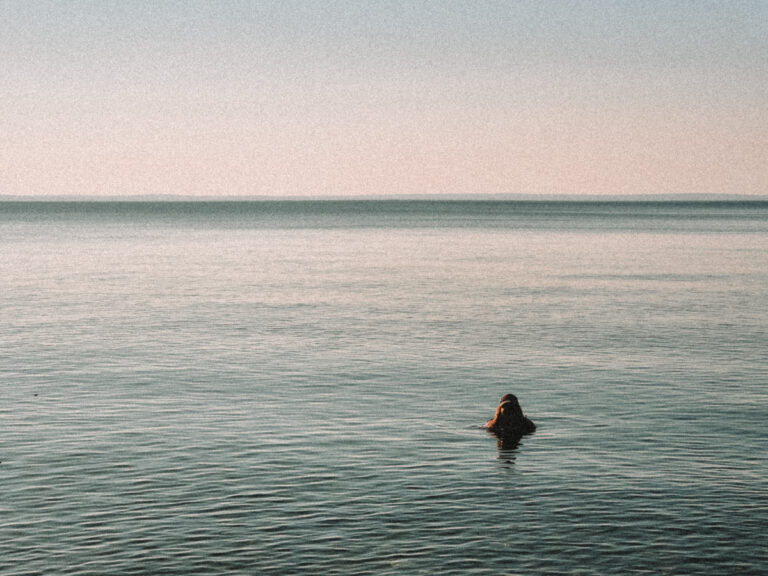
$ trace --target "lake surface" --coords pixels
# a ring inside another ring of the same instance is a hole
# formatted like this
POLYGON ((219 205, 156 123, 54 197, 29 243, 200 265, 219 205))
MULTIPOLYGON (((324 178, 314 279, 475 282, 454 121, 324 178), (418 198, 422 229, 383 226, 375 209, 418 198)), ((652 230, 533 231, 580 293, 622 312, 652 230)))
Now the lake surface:
POLYGON ((767 574, 768 555, 768 203, 328 202, 0 203, 0 574, 23 574, 767 574), (513 392, 539 429, 514 448, 501 447, 482 427, 506 392, 513 392))

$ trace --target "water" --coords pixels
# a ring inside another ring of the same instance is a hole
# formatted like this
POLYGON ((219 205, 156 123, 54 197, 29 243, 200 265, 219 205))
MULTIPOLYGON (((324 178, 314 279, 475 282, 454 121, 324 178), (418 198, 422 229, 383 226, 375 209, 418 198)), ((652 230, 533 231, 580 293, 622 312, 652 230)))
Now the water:
POLYGON ((587 203, 393 202, 175 203, 5 203, 0 204, 0 570, 1 574, 768 574, 768 454, 765 419, 768 396, 768 203, 587 203), (514 449, 501 448, 481 427, 505 392, 514 392, 539 429, 514 449))

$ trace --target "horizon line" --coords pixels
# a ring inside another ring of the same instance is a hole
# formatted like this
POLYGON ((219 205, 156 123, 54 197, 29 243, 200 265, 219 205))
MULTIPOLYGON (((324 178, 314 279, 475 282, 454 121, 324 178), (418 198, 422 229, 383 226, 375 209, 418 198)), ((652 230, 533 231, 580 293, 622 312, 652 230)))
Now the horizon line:
POLYGON ((20 195, 0 194, 0 202, 173 202, 275 202, 370 201, 509 201, 542 202, 728 202, 768 202, 768 195, 696 193, 603 195, 597 194, 503 194, 440 194, 366 195, 355 196, 343 195, 199 195, 169 194, 143 194, 112 196, 67 194, 63 195, 20 195))

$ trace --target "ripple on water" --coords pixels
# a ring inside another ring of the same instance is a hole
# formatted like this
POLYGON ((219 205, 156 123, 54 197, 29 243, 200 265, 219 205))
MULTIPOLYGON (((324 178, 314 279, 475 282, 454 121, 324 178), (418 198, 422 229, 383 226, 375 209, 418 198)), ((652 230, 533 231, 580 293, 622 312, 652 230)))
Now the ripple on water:
POLYGON ((253 206, 220 208, 215 217, 169 213, 145 221, 129 208, 112 207, 92 222, 75 215, 13 221, 14 250, 3 250, 0 346, 0 423, 0 574, 210 574, 765 574, 768 518, 768 459, 765 438, 768 243, 764 218, 704 220, 686 211, 659 221, 592 205, 588 217, 559 204, 552 214, 500 205, 462 225, 453 204, 444 222, 432 206, 388 228, 363 213, 349 227, 326 210, 322 227, 265 225, 253 206), (501 448, 481 426, 504 392, 514 392, 539 428, 513 449, 501 448))

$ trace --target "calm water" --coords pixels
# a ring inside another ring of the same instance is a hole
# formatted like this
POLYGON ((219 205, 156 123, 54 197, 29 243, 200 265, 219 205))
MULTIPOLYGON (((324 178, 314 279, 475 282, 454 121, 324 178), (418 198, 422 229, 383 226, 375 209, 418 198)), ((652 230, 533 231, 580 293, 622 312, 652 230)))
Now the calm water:
POLYGON ((768 555, 768 203, 674 204, 431 202, 290 202, 286 203, 1 203, 0 208, 0 566, 1 574, 767 574, 768 555), (539 429, 513 450, 502 450, 481 427, 505 392, 514 392, 539 429))

